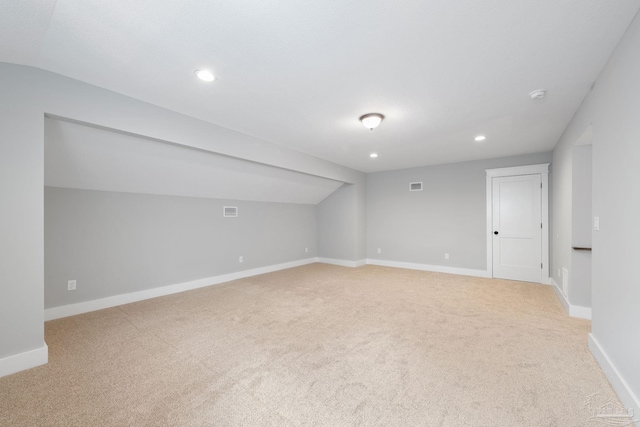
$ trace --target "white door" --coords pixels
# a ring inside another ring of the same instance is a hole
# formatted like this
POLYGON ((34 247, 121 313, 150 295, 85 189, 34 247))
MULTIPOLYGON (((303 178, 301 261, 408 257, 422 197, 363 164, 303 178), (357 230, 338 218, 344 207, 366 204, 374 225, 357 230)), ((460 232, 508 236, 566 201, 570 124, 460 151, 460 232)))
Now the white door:
POLYGON ((541 174, 536 174, 529 175, 498 177, 492 178, 493 268, 493 277, 500 278, 541 283, 542 273, 542 207, 541 174))

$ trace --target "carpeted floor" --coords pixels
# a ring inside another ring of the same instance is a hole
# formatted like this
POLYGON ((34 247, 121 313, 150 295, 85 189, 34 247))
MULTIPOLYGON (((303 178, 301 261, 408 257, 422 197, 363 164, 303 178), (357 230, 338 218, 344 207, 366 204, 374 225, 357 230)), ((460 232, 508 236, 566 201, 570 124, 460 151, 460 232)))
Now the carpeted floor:
POLYGON ((597 392, 604 398, 618 400, 586 346, 590 322, 569 318, 549 286, 371 266, 352 269, 322 264, 314 264, 45 323, 50 355, 50 364, 0 379, 0 426, 321 426, 589 426, 591 413, 584 404, 587 397, 597 392))

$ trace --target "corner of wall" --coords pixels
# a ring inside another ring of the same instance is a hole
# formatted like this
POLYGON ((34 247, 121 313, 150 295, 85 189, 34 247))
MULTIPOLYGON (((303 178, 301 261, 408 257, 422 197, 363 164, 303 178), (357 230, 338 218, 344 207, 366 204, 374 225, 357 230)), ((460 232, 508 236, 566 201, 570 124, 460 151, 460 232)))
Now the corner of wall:
POLYGON ((41 347, 10 356, 0 359, 0 377, 9 375, 48 363, 48 347, 45 342, 41 347))
POLYGON ((622 403, 625 407, 631 409, 631 414, 634 420, 638 421, 640 414, 640 398, 636 396, 631 387, 618 370, 600 343, 591 332, 588 336, 588 345, 591 352, 603 371, 622 403))

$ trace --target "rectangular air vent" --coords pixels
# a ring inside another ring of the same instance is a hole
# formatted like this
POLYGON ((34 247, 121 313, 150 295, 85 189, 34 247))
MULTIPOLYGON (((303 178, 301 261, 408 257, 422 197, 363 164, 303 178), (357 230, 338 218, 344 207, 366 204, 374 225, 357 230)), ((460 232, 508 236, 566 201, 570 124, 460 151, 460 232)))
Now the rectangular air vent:
POLYGON ((226 217, 237 217, 238 215, 238 207, 224 206, 223 212, 223 216, 226 217))
POLYGON ((422 182, 413 182, 411 183, 410 184, 410 191, 422 191, 422 182))

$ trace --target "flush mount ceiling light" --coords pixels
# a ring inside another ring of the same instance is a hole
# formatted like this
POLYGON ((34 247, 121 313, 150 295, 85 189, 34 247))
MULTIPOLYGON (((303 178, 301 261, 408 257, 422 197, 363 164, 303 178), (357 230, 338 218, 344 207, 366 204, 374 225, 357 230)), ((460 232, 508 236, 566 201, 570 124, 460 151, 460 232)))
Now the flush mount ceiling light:
POLYGON ((376 153, 371 153, 370 156, 370 158, 377 158, 378 156, 378 154, 376 153))
POLYGON ((200 70, 196 70, 195 73, 198 78, 204 81, 209 82, 214 81, 215 77, 211 71, 202 69, 200 70))
POLYGON ((474 140, 480 142, 480 141, 484 141, 486 138, 487 137, 483 135, 479 135, 475 137, 474 140))
POLYGON ((534 90, 536 91, 532 91, 529 95, 532 100, 543 99, 546 95, 546 90, 534 90))
POLYGON ((372 130, 380 125, 380 124, 384 118, 385 117, 381 114, 377 113, 371 113, 361 116, 359 119, 365 127, 371 130, 372 130))

